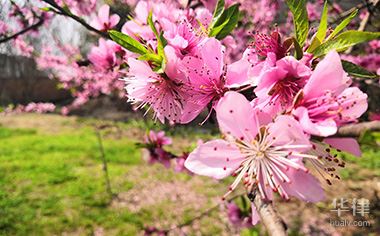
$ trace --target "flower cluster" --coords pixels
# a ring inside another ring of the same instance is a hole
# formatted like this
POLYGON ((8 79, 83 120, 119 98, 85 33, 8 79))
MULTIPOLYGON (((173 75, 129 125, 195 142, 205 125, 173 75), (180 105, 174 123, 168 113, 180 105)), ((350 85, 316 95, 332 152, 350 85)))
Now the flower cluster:
MULTIPOLYGON (((170 11, 163 11, 162 5, 141 1, 137 5, 136 19, 127 22, 122 31, 130 35, 119 37, 133 45, 132 53, 128 58, 129 70, 125 79, 127 96, 130 102, 142 108, 153 111, 155 119, 165 122, 185 124, 191 122, 207 108, 209 116, 215 111, 222 138, 200 144, 188 157, 184 162, 185 167, 194 173, 220 179, 230 176, 236 177, 223 199, 242 183, 247 192, 259 194, 263 199, 272 200, 276 192, 285 200, 293 196, 305 201, 316 202, 323 199, 324 193, 320 180, 329 185, 339 178, 336 170, 345 166, 344 162, 338 158, 337 152, 344 151, 360 156, 360 148, 355 139, 333 137, 341 125, 354 122, 367 110, 367 95, 358 88, 352 85, 352 81, 343 68, 340 56, 335 50, 329 50, 322 59, 309 52, 310 41, 303 49, 302 57, 290 55, 292 43, 289 39, 283 40, 278 29, 267 35, 263 33, 254 33, 254 42, 248 46, 237 61, 230 63, 226 59, 226 47, 220 35, 212 36, 214 30, 212 17, 198 18, 205 13, 183 11, 166 4, 170 11)), ((168 165, 170 157, 162 154, 162 150, 154 135, 149 140, 157 148, 150 150, 152 161, 158 161, 168 165)), ((251 223, 255 224, 260 220, 253 205, 251 223)))
POLYGON ((31 113, 47 113, 54 112, 56 108, 56 106, 52 103, 35 103, 33 102, 26 105, 17 105, 16 107, 12 106, 8 106, 2 113, 5 114, 24 113, 22 112, 31 113))
MULTIPOLYGON (((289 12, 286 22, 273 30, 268 27, 276 17, 277 10, 281 8, 278 1, 202 1, 198 5, 191 1, 143 1, 124 1, 135 6, 130 18, 126 20, 114 13, 108 5, 103 5, 88 25, 80 22, 102 36, 97 45, 92 45, 87 56, 82 56, 79 48, 58 44, 60 55, 54 55, 49 47, 45 46, 40 50, 37 62, 40 68, 53 70, 64 88, 72 90, 76 98, 71 107, 82 105, 90 98, 104 94, 125 95, 133 106, 153 113, 153 118, 163 123, 176 124, 187 124, 199 117, 205 121, 215 114, 222 138, 201 143, 190 153, 186 153, 176 159, 176 171, 189 170, 194 173, 219 179, 234 176, 234 180, 223 197, 224 199, 241 185, 250 194, 256 194, 267 200, 272 200, 275 193, 286 200, 293 196, 305 201, 316 202, 324 198, 323 184, 331 185, 339 176, 336 171, 346 165, 336 154, 344 150, 360 157, 360 148, 355 139, 334 137, 340 126, 355 122, 367 109, 367 95, 355 86, 350 75, 372 77, 377 76, 347 61, 343 61, 338 53, 356 44, 380 38, 380 32, 342 31, 354 16, 355 11, 334 30, 328 30, 327 13, 339 14, 342 10, 338 5, 332 4, 332 8, 325 2, 323 10, 319 12, 321 1, 311 4, 291 5, 293 1, 286 1, 295 17, 289 12), (317 31, 309 28, 309 20, 322 18, 317 31), (295 24, 295 37, 285 38, 292 20, 295 24), (309 32, 316 34, 308 41, 309 32)), ((148 150, 147 162, 152 163, 158 162, 169 168, 175 156, 163 148, 172 142, 164 133, 149 131, 142 146, 148 150)), ((90 16, 96 5, 96 0, 80 1, 55 1, 58 7, 73 8, 71 12, 60 12, 72 17, 74 13, 90 16)), ((344 57, 373 71, 378 70, 378 60, 379 43, 375 40, 367 51, 368 57, 344 57)), ((236 207, 229 205, 230 219, 241 225, 254 225, 260 220, 255 208, 251 206, 252 216, 241 215, 236 207)), ((37 52, 18 37, 14 42, 27 56, 37 52)), ((31 21, 22 10, 15 8, 15 14, 21 15, 22 23, 27 26, 35 22, 34 17, 31 21)), ((10 30, 0 21, 0 33, 10 30)))

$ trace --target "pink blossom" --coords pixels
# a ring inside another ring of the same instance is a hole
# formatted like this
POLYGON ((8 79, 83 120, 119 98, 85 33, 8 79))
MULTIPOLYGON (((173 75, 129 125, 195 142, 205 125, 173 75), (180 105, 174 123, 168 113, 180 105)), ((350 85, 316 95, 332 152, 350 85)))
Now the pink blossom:
POLYGON ((183 82, 183 75, 177 71, 177 65, 179 58, 176 57, 175 49, 169 46, 165 46, 165 53, 168 60, 165 71, 165 74, 157 74, 151 69, 148 63, 131 58, 128 59, 128 64, 130 68, 128 76, 125 80, 127 95, 130 102, 139 104, 138 108, 148 105, 154 110, 154 118, 164 122, 165 118, 172 122, 187 123, 182 119, 182 115, 186 107, 188 97, 186 88, 183 82))
POLYGON ((107 31, 111 29, 117 25, 120 20, 120 17, 116 14, 114 14, 110 15, 110 9, 109 5, 103 5, 99 10, 98 15, 96 18, 95 17, 91 23, 91 27, 92 26, 96 29, 100 30, 101 31, 107 31))
POLYGON ((33 112, 40 113, 53 112, 55 110, 56 106, 54 104, 50 103, 30 103, 24 108, 25 110, 25 112, 33 112))
POLYGON ((302 164, 302 158, 309 155, 302 154, 311 148, 309 140, 296 120, 286 115, 278 116, 273 123, 263 114, 253 108, 243 95, 235 92, 228 92, 219 102, 216 109, 218 124, 225 138, 224 140, 219 139, 207 142, 197 147, 189 156, 185 163, 186 168, 197 174, 222 179, 232 174, 236 178, 225 196, 232 192, 242 180, 249 193, 256 187, 262 198, 271 199, 273 192, 278 192, 283 198, 288 199, 290 194, 303 200, 315 202, 321 200, 324 196, 323 191, 318 182, 302 164))
POLYGON ((197 55, 191 56, 186 56, 182 61, 182 69, 185 73, 190 85, 190 90, 191 94, 190 101, 195 104, 198 105, 199 109, 190 111, 186 115, 190 114, 194 117, 198 114, 212 101, 213 107, 229 88, 239 87, 249 84, 248 77, 248 69, 250 65, 247 60, 241 60, 227 66, 224 62, 224 49, 220 42, 214 38, 209 38, 199 49, 197 55))
POLYGON ((172 140, 170 137, 166 137, 164 131, 155 132, 151 130, 152 131, 149 131, 148 135, 145 136, 145 143, 153 144, 158 146, 161 147, 165 145, 169 145, 172 144, 172 140))
POLYGON ((306 84, 303 89, 301 96, 296 99, 295 109, 293 113, 298 119, 305 131, 311 134, 321 136, 327 136, 335 134, 339 125, 346 123, 355 121, 359 117, 367 110, 367 95, 362 92, 356 87, 349 87, 351 82, 343 68, 338 53, 332 51, 319 63, 306 84))
POLYGON ((228 218, 232 225, 233 225, 236 227, 245 227, 249 228, 253 226, 252 224, 252 220, 251 216, 247 215, 244 214, 244 213, 235 203, 231 202, 227 204, 227 214, 228 218))
POLYGON ((110 40, 105 40, 101 37, 99 40, 99 45, 93 47, 88 55, 89 60, 97 67, 101 69, 110 69, 114 67, 118 64, 117 57, 116 53, 125 54, 125 53, 121 47, 121 46, 110 40))
POLYGON ((269 35, 261 33, 256 32, 254 35, 254 41, 252 44, 252 46, 257 54, 262 57, 266 57, 268 53, 274 53, 276 56, 277 60, 283 58, 286 54, 288 50, 287 46, 282 44, 280 33, 276 30, 269 35))
POLYGON ((258 85, 254 91, 257 97, 257 102, 260 108, 267 110, 269 109, 273 109, 278 112, 285 110, 291 106, 294 98, 305 85, 311 74, 311 69, 291 56, 288 56, 276 61, 276 57, 273 53, 269 53, 265 63, 262 68, 258 77, 258 85), (269 107, 273 105, 273 108, 269 107))
POLYGON ((175 22, 180 19, 181 13, 184 13, 177 7, 179 7, 176 3, 172 2, 168 3, 148 1, 139 1, 136 6, 134 10, 136 16, 131 20, 126 22, 122 28, 122 32, 136 38, 137 39, 141 38, 146 41, 152 41, 155 37, 150 27, 147 23, 147 18, 150 11, 152 10, 153 21, 159 23, 164 19, 170 22, 175 22))
POLYGON ((147 160, 149 164, 160 163, 164 165, 165 167, 169 168, 171 165, 171 160, 173 157, 173 155, 167 152, 162 148, 167 145, 170 145, 172 142, 171 138, 165 136, 165 132, 163 131, 155 132, 151 130, 145 137, 144 140, 145 147, 148 149, 149 153, 148 159, 147 160))
POLYGON ((0 35, 4 35, 6 34, 8 30, 8 26, 7 25, 5 22, 0 20, 0 35))
POLYGON ((197 33, 191 24, 185 20, 184 20, 177 24, 171 23, 170 21, 163 19, 164 32, 164 36, 170 46, 171 45, 176 51, 178 56, 182 57, 189 54, 192 55, 196 52, 201 41, 201 38, 197 34, 197 33))
POLYGON ((61 7, 65 6, 69 7, 71 11, 78 15, 88 15, 94 11, 96 7, 97 0, 80 0, 82 1, 74 0, 56 0, 56 1, 61 7))
POLYGON ((31 57, 34 50, 34 48, 25 41, 23 37, 20 36, 15 39, 14 39, 13 43, 15 47, 19 50, 20 54, 26 57, 31 57))

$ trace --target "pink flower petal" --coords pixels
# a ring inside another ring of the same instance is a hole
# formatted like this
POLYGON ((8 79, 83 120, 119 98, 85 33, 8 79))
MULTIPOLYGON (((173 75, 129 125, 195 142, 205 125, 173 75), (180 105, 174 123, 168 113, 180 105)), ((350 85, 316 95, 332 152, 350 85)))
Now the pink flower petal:
POLYGON ((338 96, 344 98, 345 96, 343 107, 344 108, 342 112, 341 111, 342 116, 349 120, 355 120, 359 117, 366 111, 368 107, 367 98, 367 94, 363 93, 359 88, 355 87, 351 87, 346 89, 338 96))
POLYGON ((110 6, 108 5, 102 5, 104 6, 100 7, 98 15, 99 15, 99 18, 103 23, 108 22, 109 18, 110 6))
POLYGON ((291 183, 283 183, 282 185, 287 193, 301 200, 309 202, 318 202, 324 199, 325 197, 324 191, 319 182, 314 176, 301 170, 296 170, 292 168, 287 171, 287 176, 291 179, 291 183))
POLYGON ((274 123, 269 124, 269 136, 273 137, 275 141, 272 145, 274 146, 289 145, 287 144, 296 145, 300 145, 305 146, 302 148, 295 149, 301 151, 304 150, 308 150, 311 146, 308 136, 304 134, 303 130, 301 126, 295 119, 290 116, 286 115, 282 115, 277 117, 274 123))
POLYGON ((242 59, 231 64, 227 66, 226 85, 227 87, 234 88, 246 85, 247 85, 251 82, 248 79, 248 71, 251 66, 251 65, 245 58, 242 59))
POLYGON ((213 140, 200 145, 190 154, 185 163, 185 167, 189 170, 197 174, 216 178, 217 179, 221 179, 226 177, 230 175, 239 167, 241 163, 244 159, 241 154, 238 148, 223 140, 213 140))
POLYGON ((243 139, 249 141, 254 139, 258 131, 258 125, 256 119, 255 113, 253 109, 248 101, 242 94, 235 92, 227 92, 219 101, 215 109, 216 111, 218 123, 221 130, 224 134, 229 134, 233 135, 237 139, 243 139))
POLYGON ((211 70, 212 76, 210 77, 217 78, 221 76, 222 72, 224 57, 224 56, 222 52, 223 51, 221 43, 217 39, 213 38, 209 38, 206 42, 201 48, 201 52, 204 64, 208 66, 211 70))
POLYGON ((251 220, 252 225, 256 225, 260 220, 260 217, 257 211, 255 206, 253 205, 255 204, 251 204, 251 210, 252 214, 251 218, 252 216, 252 222, 251 220))
POLYGON ((110 24, 111 29, 112 28, 118 24, 120 20, 120 17, 117 15, 115 14, 111 16, 109 20, 110 24))
POLYGON ((314 123, 310 120, 308 113, 308 110, 304 107, 298 107, 297 109, 293 111, 293 115, 294 115, 298 118, 299 122, 305 131, 310 134, 326 137, 335 134, 337 131, 337 125, 334 120, 328 119, 314 123))
POLYGON ((137 60, 133 58, 128 58, 129 72, 132 75, 138 77, 145 77, 145 79, 146 79, 151 76, 155 77, 156 75, 151 69, 147 63, 142 61, 137 60))
POLYGON ((359 157, 362 155, 359 144, 358 143, 355 138, 328 138, 324 139, 324 142, 330 145, 334 148, 339 149, 346 152, 350 153, 358 157, 359 157))
POLYGON ((304 99, 314 98, 322 95, 328 90, 333 92, 337 94, 341 93, 349 84, 349 79, 346 73, 343 69, 339 54, 335 51, 332 51, 325 56, 325 57, 316 67, 307 83, 304 88, 304 99))

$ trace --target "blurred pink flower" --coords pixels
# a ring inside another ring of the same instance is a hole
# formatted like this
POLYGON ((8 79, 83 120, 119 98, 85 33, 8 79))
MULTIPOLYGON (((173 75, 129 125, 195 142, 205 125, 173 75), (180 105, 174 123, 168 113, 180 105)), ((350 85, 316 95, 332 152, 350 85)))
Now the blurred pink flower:
POLYGON ((174 168, 175 172, 184 172, 190 175, 194 174, 185 167, 185 162, 189 155, 189 153, 183 153, 182 155, 177 157, 176 160, 176 164, 174 168))
POLYGON ((93 27, 101 31, 107 31, 113 28, 117 25, 120 20, 120 17, 116 14, 114 14, 110 15, 110 6, 108 5, 104 5, 99 9, 97 17, 92 20, 91 25, 93 27))
POLYGON ((167 152, 162 148, 167 145, 170 145, 172 142, 171 138, 165 136, 165 132, 163 131, 155 132, 151 130, 145 137, 144 140, 144 146, 148 149, 149 153, 149 156, 148 156, 146 161, 150 164, 159 163, 163 164, 168 169, 171 165, 171 160, 173 157, 172 153, 167 152))
POLYGON ((116 53, 124 54, 124 52, 121 46, 110 40, 105 40, 101 38, 100 37, 98 46, 93 46, 89 54, 88 53, 88 58, 91 62, 93 64, 97 67, 101 69, 106 69, 104 70, 110 69, 114 67, 118 64, 117 57, 116 53))
POLYGON ((153 144, 156 146, 161 147, 165 145, 169 145, 172 144, 172 140, 170 137, 166 137, 164 131, 155 132, 151 130, 152 131, 149 131, 148 135, 145 136, 145 143, 149 144, 153 144))
POLYGON ((235 203, 231 202, 227 204, 227 215, 229 220, 233 226, 238 227, 244 227, 249 228, 253 226, 252 224, 252 220, 251 216, 247 215, 244 215, 242 211, 235 203))
POLYGON ((0 36, 5 35, 6 32, 7 34, 8 29, 8 25, 3 21, 0 20, 0 36))

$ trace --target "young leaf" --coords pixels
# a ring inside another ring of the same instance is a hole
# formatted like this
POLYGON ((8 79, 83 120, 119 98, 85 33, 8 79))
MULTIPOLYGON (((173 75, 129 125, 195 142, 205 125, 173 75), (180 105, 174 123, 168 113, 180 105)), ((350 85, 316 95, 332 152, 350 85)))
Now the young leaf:
MULTIPOLYGON (((159 34, 154 24, 153 20, 152 11, 150 11, 148 16, 147 21, 149 25, 156 37, 157 41, 157 51, 158 55, 162 58, 161 65, 163 70, 164 70, 166 63, 166 58, 164 50, 164 45, 163 38, 164 40, 163 34, 159 34)), ((166 43, 166 40, 165 41, 166 43)))
POLYGON ((154 24, 153 20, 152 11, 150 11, 148 15, 147 21, 151 29, 156 37, 157 39, 159 36, 159 34, 154 24))
POLYGON ((358 12, 358 9, 356 9, 346 18, 339 24, 329 36, 326 41, 333 38, 341 31, 351 22, 353 18, 355 18, 358 12))
POLYGON ((133 38, 127 35, 122 33, 115 30, 110 30, 109 33, 111 39, 126 49, 132 52, 137 53, 141 55, 146 54, 148 51, 142 44, 133 38))
POLYGON ((328 12, 327 1, 325 1, 324 5, 318 30, 311 43, 307 51, 307 52, 311 52, 318 46, 322 43, 323 43, 324 39, 325 39, 328 25, 328 12))
POLYGON ((239 18, 239 4, 234 4, 234 5, 225 10, 217 21, 211 29, 210 28, 209 35, 211 37, 215 37, 220 40, 227 36, 235 27, 238 22, 239 18))
POLYGON ((349 74, 355 77, 362 78, 377 78, 378 76, 376 74, 366 70, 366 69, 360 66, 348 61, 342 60, 342 65, 344 70, 349 74))
POLYGON ((302 47, 306 41, 308 35, 309 27, 308 16, 306 8, 306 0, 286 0, 286 3, 288 6, 293 15, 293 18, 295 29, 296 38, 300 46, 302 47))
POLYGON ((218 0, 215 10, 214 10, 212 22, 210 25, 211 29, 213 26, 217 21, 220 17, 224 11, 225 1, 223 0, 218 0))
POLYGON ((347 48, 355 45, 361 43, 369 41, 380 38, 380 32, 372 32, 358 31, 350 30, 352 31, 347 31, 340 34, 334 38, 328 41, 327 41, 316 48, 313 53, 315 57, 319 57, 326 54, 330 51, 332 50, 341 51, 347 48))
POLYGON ((162 57, 156 54, 152 53, 149 53, 142 55, 139 57, 138 56, 138 60, 142 60, 149 61, 153 62, 155 65, 160 66, 162 62, 162 57))

